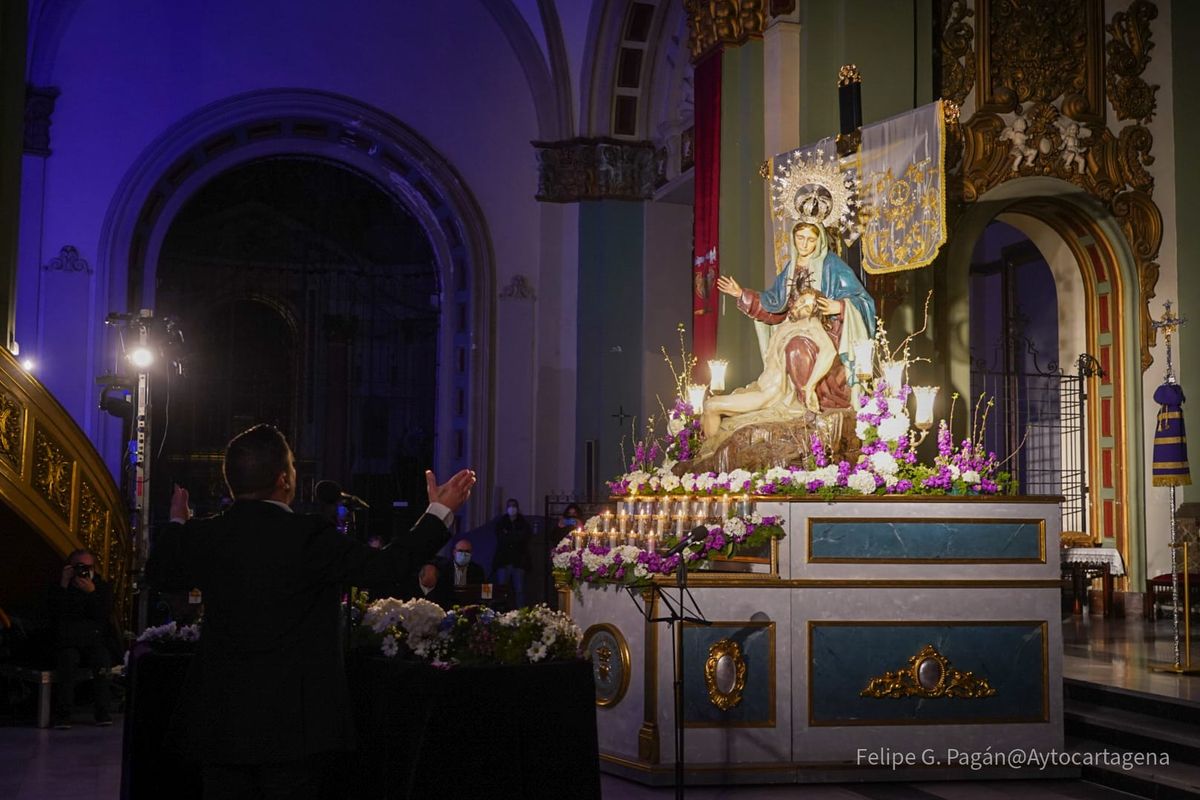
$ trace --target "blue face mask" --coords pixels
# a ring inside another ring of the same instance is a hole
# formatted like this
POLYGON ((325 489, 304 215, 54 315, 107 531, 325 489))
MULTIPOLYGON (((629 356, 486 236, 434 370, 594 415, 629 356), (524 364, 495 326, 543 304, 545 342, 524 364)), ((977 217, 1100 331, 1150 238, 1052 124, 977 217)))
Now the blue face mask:
POLYGON ((578 523, 577 519, 573 517, 565 517, 564 520, 564 525, 568 527, 577 527, 578 523))
POLYGON ((454 553, 454 560, 457 566, 464 566, 468 565, 471 559, 471 552, 467 551, 456 551, 454 553))

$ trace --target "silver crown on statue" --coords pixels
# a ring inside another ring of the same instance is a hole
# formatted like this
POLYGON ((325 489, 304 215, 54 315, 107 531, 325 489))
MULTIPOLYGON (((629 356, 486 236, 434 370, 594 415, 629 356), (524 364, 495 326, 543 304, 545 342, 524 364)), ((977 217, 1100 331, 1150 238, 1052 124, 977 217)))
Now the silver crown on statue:
POLYGON ((796 150, 775 161, 775 174, 772 180, 772 212, 783 221, 816 223, 836 231, 848 242, 857 236, 857 183, 852 169, 843 170, 835 154, 811 149, 806 151, 796 150))

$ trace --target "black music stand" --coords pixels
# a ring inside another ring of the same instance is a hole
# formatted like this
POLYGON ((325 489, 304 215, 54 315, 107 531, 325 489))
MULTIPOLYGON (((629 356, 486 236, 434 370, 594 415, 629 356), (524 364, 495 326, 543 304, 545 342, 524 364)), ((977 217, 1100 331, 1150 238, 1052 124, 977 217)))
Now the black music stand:
POLYGON ((685 775, 683 701, 684 662, 682 650, 682 625, 676 630, 676 623, 688 622, 703 626, 712 624, 704 616, 687 586, 687 553, 681 549, 696 539, 697 528, 679 547, 681 558, 677 573, 678 596, 674 603, 662 586, 652 583, 648 588, 661 602, 666 611, 666 616, 652 616, 653 602, 643 604, 637 595, 647 587, 627 586, 626 590, 646 621, 654 623, 666 623, 672 639, 672 649, 674 678, 673 689, 675 762, 675 798, 683 798, 685 775))

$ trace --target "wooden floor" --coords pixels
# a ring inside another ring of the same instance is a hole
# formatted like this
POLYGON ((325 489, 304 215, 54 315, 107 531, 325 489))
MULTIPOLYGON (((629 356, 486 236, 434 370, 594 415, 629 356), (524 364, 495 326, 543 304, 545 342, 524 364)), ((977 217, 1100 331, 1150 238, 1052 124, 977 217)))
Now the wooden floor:
MULTIPOLYGON (((74 729, 64 731, 35 729, 27 720, 4 720, 0 729, 0 800, 118 800, 120 788, 121 719, 109 728, 92 727, 87 709, 79 708, 74 729)), ((1173 661, 1171 620, 1151 624, 1138 620, 1105 621, 1084 616, 1064 619, 1064 677, 1200 703, 1200 676, 1184 676, 1152 672, 1149 664, 1173 661)), ((1127 798, 1132 796, 1082 780, 1008 781, 843 784, 831 785, 732 787, 689 787, 685 795, 696 800, 771 800, 796 797, 841 799, 903 800, 907 798, 970 800, 1089 798, 1127 798)), ((603 790, 606 800, 672 797, 674 789, 646 787, 611 776, 603 776, 603 790)), ((1200 660, 1200 645, 1192 649, 1200 660)))

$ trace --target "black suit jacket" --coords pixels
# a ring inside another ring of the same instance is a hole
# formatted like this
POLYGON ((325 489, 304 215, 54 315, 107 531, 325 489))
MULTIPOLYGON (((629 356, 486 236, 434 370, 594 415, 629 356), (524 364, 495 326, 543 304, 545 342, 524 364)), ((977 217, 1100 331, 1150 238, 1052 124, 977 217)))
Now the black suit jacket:
POLYGON ((169 526, 160 533, 147 567, 147 578, 156 588, 181 590, 197 587, 203 592, 205 615, 201 639, 171 726, 172 744, 188 756, 206 763, 261 763, 296 760, 312 754, 351 749, 355 743, 340 635, 340 597, 344 586, 403 577, 434 554, 449 536, 443 521, 425 514, 408 534, 384 549, 375 550, 337 533, 331 524, 315 515, 294 514, 266 501, 238 501, 222 515, 169 526))

